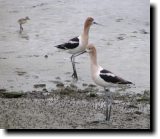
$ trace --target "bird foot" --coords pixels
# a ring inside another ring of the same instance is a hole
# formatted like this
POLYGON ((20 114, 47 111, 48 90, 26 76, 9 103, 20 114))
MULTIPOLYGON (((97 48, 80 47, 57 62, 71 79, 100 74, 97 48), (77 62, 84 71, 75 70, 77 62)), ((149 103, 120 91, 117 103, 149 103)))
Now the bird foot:
POLYGON ((77 73, 74 72, 72 75, 72 78, 76 81, 78 81, 78 78, 77 73))

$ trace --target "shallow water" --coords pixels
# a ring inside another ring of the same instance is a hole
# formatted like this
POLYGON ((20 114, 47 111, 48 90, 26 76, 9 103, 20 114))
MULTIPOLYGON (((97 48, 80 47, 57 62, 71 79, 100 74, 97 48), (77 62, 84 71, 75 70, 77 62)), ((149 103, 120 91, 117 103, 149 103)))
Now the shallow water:
MULTIPOLYGON (((87 0, 83 1, 79 0, 75 1, 76 0, 46 0, 28 1, 16 0, 12 1, 6 0, 0 0, 0 78, 0 88, 5 88, 8 90, 21 90, 26 91, 33 90, 34 84, 42 83, 46 84, 46 89, 51 89, 55 88, 54 81, 58 80, 66 84, 73 82, 71 77, 72 73, 72 67, 70 61, 70 57, 71 55, 64 52, 60 52, 55 48, 53 46, 64 42, 73 37, 79 35, 82 31, 84 20, 89 16, 94 17, 95 21, 105 25, 103 26, 92 26, 90 32, 90 41, 96 45, 98 53, 98 61, 103 67, 126 79, 136 84, 129 90, 139 93, 145 90, 150 90, 150 13, 150 5, 148 0, 122 0, 124 1, 108 0, 99 1, 97 0, 87 0), (21 35, 19 32, 19 27, 17 20, 28 15, 31 20, 23 26, 24 30, 21 35), (48 58, 44 57, 48 54, 48 58)), ((76 85, 81 87, 83 83, 93 84, 90 74, 90 62, 88 54, 84 54, 75 59, 80 64, 76 64, 79 80, 76 85)))

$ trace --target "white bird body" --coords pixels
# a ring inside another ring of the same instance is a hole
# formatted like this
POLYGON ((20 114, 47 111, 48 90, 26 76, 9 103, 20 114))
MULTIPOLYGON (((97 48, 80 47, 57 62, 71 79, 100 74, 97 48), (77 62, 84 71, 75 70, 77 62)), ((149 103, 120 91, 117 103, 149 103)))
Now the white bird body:
POLYGON ((91 66, 91 75, 94 82, 98 85, 102 87, 106 86, 107 87, 109 83, 107 82, 103 82, 105 81, 101 78, 100 78, 99 74, 100 76, 100 71, 104 69, 102 67, 98 65, 98 66, 95 67, 91 66))
MULTIPOLYGON (((79 41, 78 40, 79 44, 76 48, 72 49, 65 50, 69 53, 72 54, 82 53, 81 52, 85 51, 86 47, 88 43, 88 39, 87 38, 84 42, 84 39, 81 38, 83 38, 81 34, 79 37, 77 37, 79 41)), ((75 44, 78 42, 73 41, 69 41, 69 43, 75 44)))

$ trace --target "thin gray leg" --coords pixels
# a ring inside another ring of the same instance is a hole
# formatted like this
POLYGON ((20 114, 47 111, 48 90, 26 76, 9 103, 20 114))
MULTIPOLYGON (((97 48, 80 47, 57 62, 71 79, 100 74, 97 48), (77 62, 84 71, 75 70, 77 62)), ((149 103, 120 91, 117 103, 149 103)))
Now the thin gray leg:
POLYGON ((71 57, 72 66, 73 68, 73 72, 72 77, 77 80, 78 80, 78 78, 75 65, 75 56, 73 54, 71 57))
POLYGON ((23 31, 23 28, 21 23, 20 26, 20 30, 23 31))
POLYGON ((23 29, 22 24, 20 24, 20 33, 22 33, 23 29))
POLYGON ((112 96, 111 92, 107 89, 103 88, 105 89, 106 101, 106 120, 109 121, 111 116, 112 103, 113 99, 112 101, 112 96))
POLYGON ((75 65, 75 57, 76 57, 86 52, 87 51, 82 51, 84 52, 81 52, 77 54, 75 54, 71 56, 71 60, 73 69, 73 72, 72 77, 76 80, 78 80, 78 78, 75 65))

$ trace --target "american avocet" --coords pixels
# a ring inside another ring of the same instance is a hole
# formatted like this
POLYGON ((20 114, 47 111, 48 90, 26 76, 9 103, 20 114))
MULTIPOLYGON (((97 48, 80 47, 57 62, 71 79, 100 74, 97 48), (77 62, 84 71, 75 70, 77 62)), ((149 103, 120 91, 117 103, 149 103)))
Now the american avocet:
POLYGON ((20 32, 24 31, 23 30, 22 24, 24 24, 28 21, 26 20, 30 20, 31 19, 27 16, 24 18, 22 18, 18 20, 19 26, 20 24, 20 32))
POLYGON ((89 34, 89 30, 91 25, 93 24, 102 25, 93 21, 95 20, 91 17, 88 17, 85 22, 84 24, 84 28, 82 34, 79 36, 71 39, 67 42, 56 46, 54 46, 60 49, 65 50, 69 53, 72 54, 71 59, 73 69, 73 73, 72 77, 77 80, 78 80, 78 78, 75 66, 75 57, 80 55, 84 53, 87 45, 88 44, 89 34))
POLYGON ((104 88, 106 95, 106 120, 109 121, 110 119, 112 104, 112 96, 108 89, 105 88, 110 84, 108 83, 117 84, 132 84, 132 82, 125 80, 117 76, 111 72, 107 70, 102 68, 102 67, 98 65, 97 60, 97 54, 95 46, 93 44, 89 44, 87 47, 86 52, 88 52, 90 56, 91 62, 91 73, 93 81, 98 85, 102 87, 104 87, 104 88))

